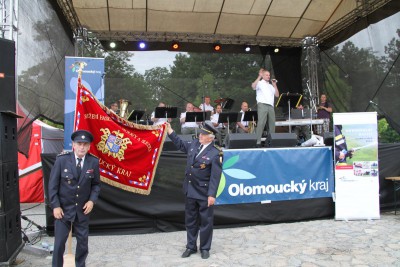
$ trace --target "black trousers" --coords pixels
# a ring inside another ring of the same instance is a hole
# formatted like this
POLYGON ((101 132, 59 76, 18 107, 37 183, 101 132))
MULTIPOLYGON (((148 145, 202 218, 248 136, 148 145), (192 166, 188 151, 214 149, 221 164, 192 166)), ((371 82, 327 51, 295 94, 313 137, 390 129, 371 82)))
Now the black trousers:
POLYGON ((212 241, 213 229, 214 206, 207 207, 209 201, 190 198, 186 198, 185 205, 185 223, 187 234, 187 243, 186 248, 197 251, 197 239, 200 232, 200 250, 210 250, 212 241))
POLYGON ((88 253, 88 242, 89 228, 89 224, 88 220, 82 222, 78 222, 77 219, 73 222, 61 220, 55 219, 55 240, 53 253, 52 264, 53 267, 63 267, 63 257, 65 250, 65 244, 68 238, 69 232, 72 224, 75 236, 77 240, 77 243, 75 255, 75 267, 85 267, 85 263, 88 253))

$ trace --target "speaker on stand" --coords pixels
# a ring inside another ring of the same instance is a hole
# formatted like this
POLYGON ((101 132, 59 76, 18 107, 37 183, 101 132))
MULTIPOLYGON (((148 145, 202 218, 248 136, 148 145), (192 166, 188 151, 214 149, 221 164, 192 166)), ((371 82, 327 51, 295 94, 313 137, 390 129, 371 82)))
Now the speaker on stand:
POLYGON ((0 266, 4 263, 9 265, 13 263, 23 246, 21 235, 21 219, 20 214, 18 170, 17 137, 17 122, 16 118, 19 117, 16 113, 15 80, 15 42, 8 40, 0 39, 0 87, 2 96, 0 99, 0 266))
POLYGON ((297 135, 294 133, 271 133, 270 136, 270 147, 274 148, 283 147, 295 147, 297 144, 297 135))
POLYGON ((234 149, 251 148, 255 148, 256 146, 257 139, 256 138, 256 134, 242 133, 231 133, 226 136, 226 141, 225 141, 227 150, 228 149, 234 149))

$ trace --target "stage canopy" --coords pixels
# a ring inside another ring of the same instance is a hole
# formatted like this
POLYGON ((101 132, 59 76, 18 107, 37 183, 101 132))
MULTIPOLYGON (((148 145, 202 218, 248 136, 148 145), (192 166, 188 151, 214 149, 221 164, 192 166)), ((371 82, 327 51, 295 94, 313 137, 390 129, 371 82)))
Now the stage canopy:
MULTIPOLYGON (((341 32, 348 27, 353 27, 353 33, 398 11, 400 6, 398 1, 384 0, 370 0, 366 1, 354 0, 251 0, 247 1, 239 0, 138 0, 134 1, 126 0, 96 0, 86 1, 76 0, 66 1, 59 0, 58 3, 71 28, 76 34, 80 35, 82 29, 87 29, 83 37, 89 37, 94 36, 105 44, 111 41, 121 41, 118 50, 134 50, 131 41, 167 42, 177 41, 185 43, 210 44, 215 43, 239 45, 280 46, 298 47, 302 45, 303 39, 307 36, 316 37, 320 43, 328 42, 330 38, 334 37, 336 41, 341 32), (363 20, 368 17, 368 22, 363 20)), ((192 50, 191 46, 187 46, 186 50, 192 50)))

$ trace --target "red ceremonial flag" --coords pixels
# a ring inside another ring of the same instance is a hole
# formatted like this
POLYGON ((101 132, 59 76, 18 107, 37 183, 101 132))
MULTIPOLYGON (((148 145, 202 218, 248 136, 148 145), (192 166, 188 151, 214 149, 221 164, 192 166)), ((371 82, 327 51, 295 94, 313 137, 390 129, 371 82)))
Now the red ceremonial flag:
POLYGON ((124 190, 147 195, 150 194, 152 184, 159 158, 166 134, 166 124, 154 126, 149 126, 132 123, 120 117, 101 104, 91 92, 81 84, 80 78, 78 84, 75 117, 75 130, 81 129, 90 131, 94 137, 89 152, 99 158, 101 180, 106 183, 124 190))

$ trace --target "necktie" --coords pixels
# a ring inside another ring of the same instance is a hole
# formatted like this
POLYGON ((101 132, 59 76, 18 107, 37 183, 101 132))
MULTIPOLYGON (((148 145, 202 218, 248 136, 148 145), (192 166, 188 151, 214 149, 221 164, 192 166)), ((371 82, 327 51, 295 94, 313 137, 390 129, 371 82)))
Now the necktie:
POLYGON ((76 166, 78 175, 78 179, 80 177, 82 165, 81 166, 82 158, 77 158, 78 162, 76 166))
POLYGON ((203 146, 204 145, 200 145, 197 150, 195 158, 196 157, 198 156, 200 151, 202 150, 203 146))

